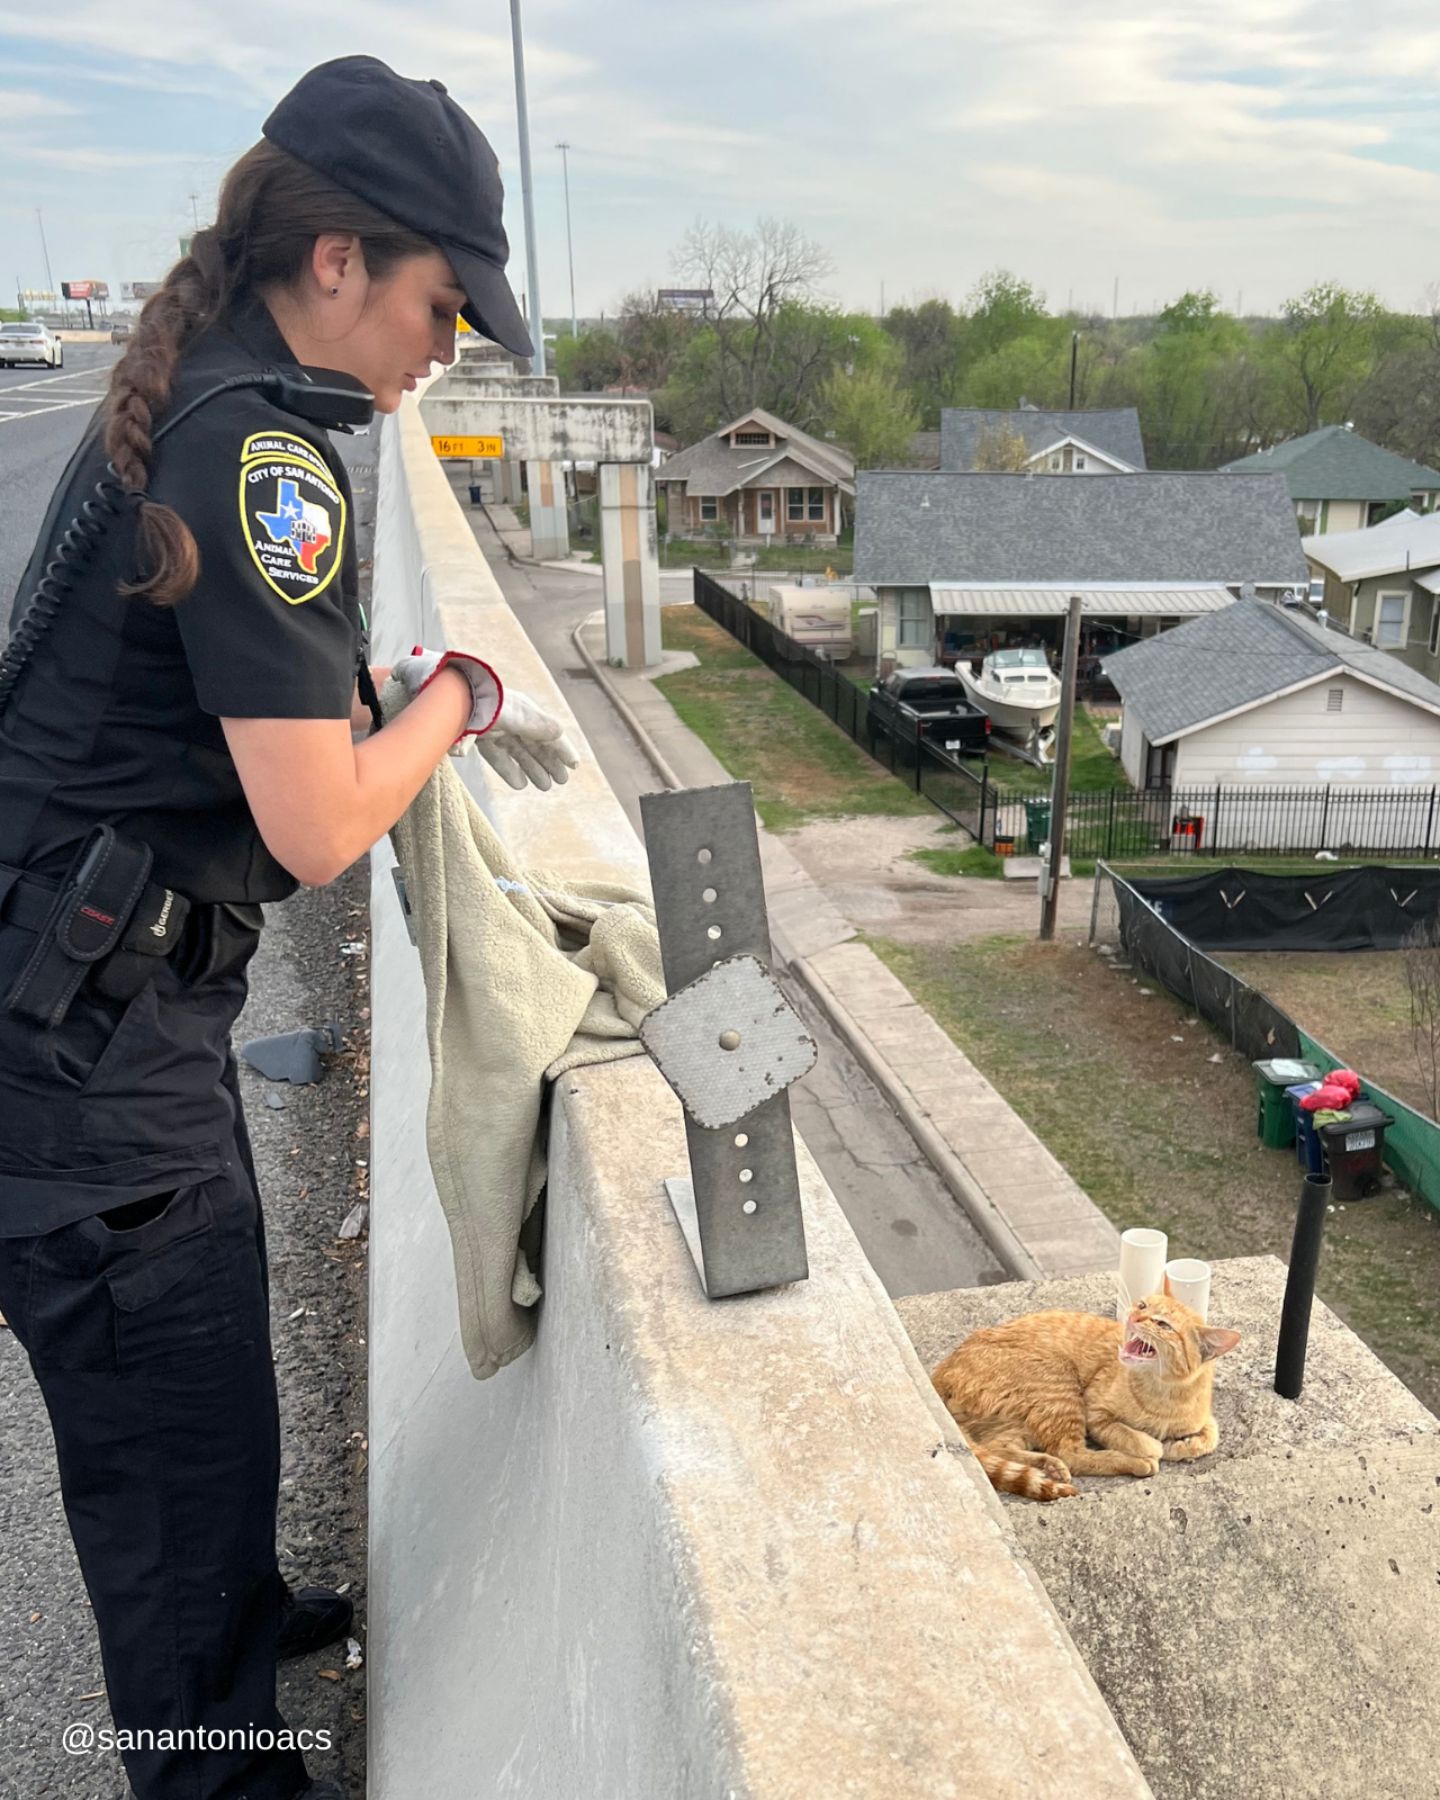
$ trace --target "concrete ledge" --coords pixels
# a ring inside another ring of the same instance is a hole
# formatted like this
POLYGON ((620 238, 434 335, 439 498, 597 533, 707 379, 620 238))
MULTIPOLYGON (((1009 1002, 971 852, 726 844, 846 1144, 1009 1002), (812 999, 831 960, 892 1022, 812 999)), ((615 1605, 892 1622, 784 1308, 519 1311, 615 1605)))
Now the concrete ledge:
MULTIPOLYGON (((1079 1478, 1080 1498, 1044 1506, 1005 1498, 1005 1509, 1161 1800, 1274 1800, 1278 1796, 1435 1794, 1434 1721, 1440 1714, 1440 1664, 1433 1655, 1440 1557, 1440 1424, 1327 1307, 1314 1306, 1304 1392, 1294 1404, 1273 1393, 1275 1337, 1286 1270, 1272 1257, 1222 1262, 1215 1267, 1211 1317, 1242 1332, 1242 1344, 1216 1367, 1218 1451, 1200 1462, 1164 1464, 1154 1480, 1079 1478)), ((1113 1314, 1113 1281, 1095 1276, 901 1299, 897 1308, 928 1370, 973 1329, 1030 1311, 1061 1307, 1113 1314)))
MULTIPOLYGON (((1119 1732, 912 1352, 899 1320, 803 1146, 800 1161, 812 1279, 781 1291, 712 1304, 703 1297, 660 1184, 686 1164, 680 1111, 656 1072, 642 1059, 568 1076, 555 1093, 538 1345, 488 1383, 474 1383, 461 1356, 448 1240, 424 1152, 427 1067, 418 962, 402 925, 383 845, 374 858, 371 1315, 371 1617, 369 1726, 372 1800, 485 1799, 788 1800, 822 1794, 866 1800, 960 1800, 976 1793, 1109 1800, 1148 1792, 1119 1732)), ((376 576, 377 656, 416 640, 476 647, 547 705, 569 712, 492 581, 410 405, 383 429, 376 576)), ((545 866, 639 870, 643 853, 592 761, 562 791, 484 796, 522 856, 545 866)))

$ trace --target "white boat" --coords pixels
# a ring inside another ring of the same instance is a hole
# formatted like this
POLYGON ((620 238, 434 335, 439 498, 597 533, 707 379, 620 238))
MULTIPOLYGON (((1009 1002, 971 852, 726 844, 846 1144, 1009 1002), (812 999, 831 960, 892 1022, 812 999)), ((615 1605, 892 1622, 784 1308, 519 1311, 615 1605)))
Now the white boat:
POLYGON ((1029 742, 1052 728, 1061 702, 1061 681, 1050 669, 1045 651, 1039 647, 995 650, 984 658, 978 677, 971 672, 970 664, 961 657, 956 669, 971 700, 989 715, 993 728, 1029 742))

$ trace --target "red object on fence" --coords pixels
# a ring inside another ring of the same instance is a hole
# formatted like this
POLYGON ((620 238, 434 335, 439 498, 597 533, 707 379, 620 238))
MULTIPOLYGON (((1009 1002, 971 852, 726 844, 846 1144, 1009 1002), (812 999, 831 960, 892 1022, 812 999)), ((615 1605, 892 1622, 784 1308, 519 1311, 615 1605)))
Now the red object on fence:
POLYGON ((1198 851, 1202 844, 1205 821, 1203 815, 1179 814, 1172 818, 1172 839, 1189 840, 1180 847, 1198 851))

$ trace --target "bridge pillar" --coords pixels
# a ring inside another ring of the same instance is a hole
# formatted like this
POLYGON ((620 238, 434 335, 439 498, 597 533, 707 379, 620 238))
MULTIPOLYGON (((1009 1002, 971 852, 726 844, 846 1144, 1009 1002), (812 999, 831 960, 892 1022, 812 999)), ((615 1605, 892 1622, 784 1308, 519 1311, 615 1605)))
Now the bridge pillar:
POLYGON ((661 659, 659 579, 653 469, 646 463, 601 463, 598 472, 607 661, 629 668, 656 665, 661 659))
POLYGON ((556 463, 531 461, 525 464, 533 558, 537 560, 563 560, 570 555, 567 502, 563 467, 556 463))

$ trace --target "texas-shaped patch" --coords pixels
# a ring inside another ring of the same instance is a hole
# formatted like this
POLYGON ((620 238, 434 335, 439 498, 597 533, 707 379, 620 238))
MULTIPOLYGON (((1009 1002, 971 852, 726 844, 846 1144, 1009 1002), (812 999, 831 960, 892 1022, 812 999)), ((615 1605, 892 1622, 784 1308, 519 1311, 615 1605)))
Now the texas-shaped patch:
POLYGON ((239 498, 241 518, 253 560, 265 582, 289 604, 298 605, 324 591, 340 567, 346 524, 345 502, 318 450, 304 441, 284 434, 266 433, 249 436, 242 447, 239 498))

